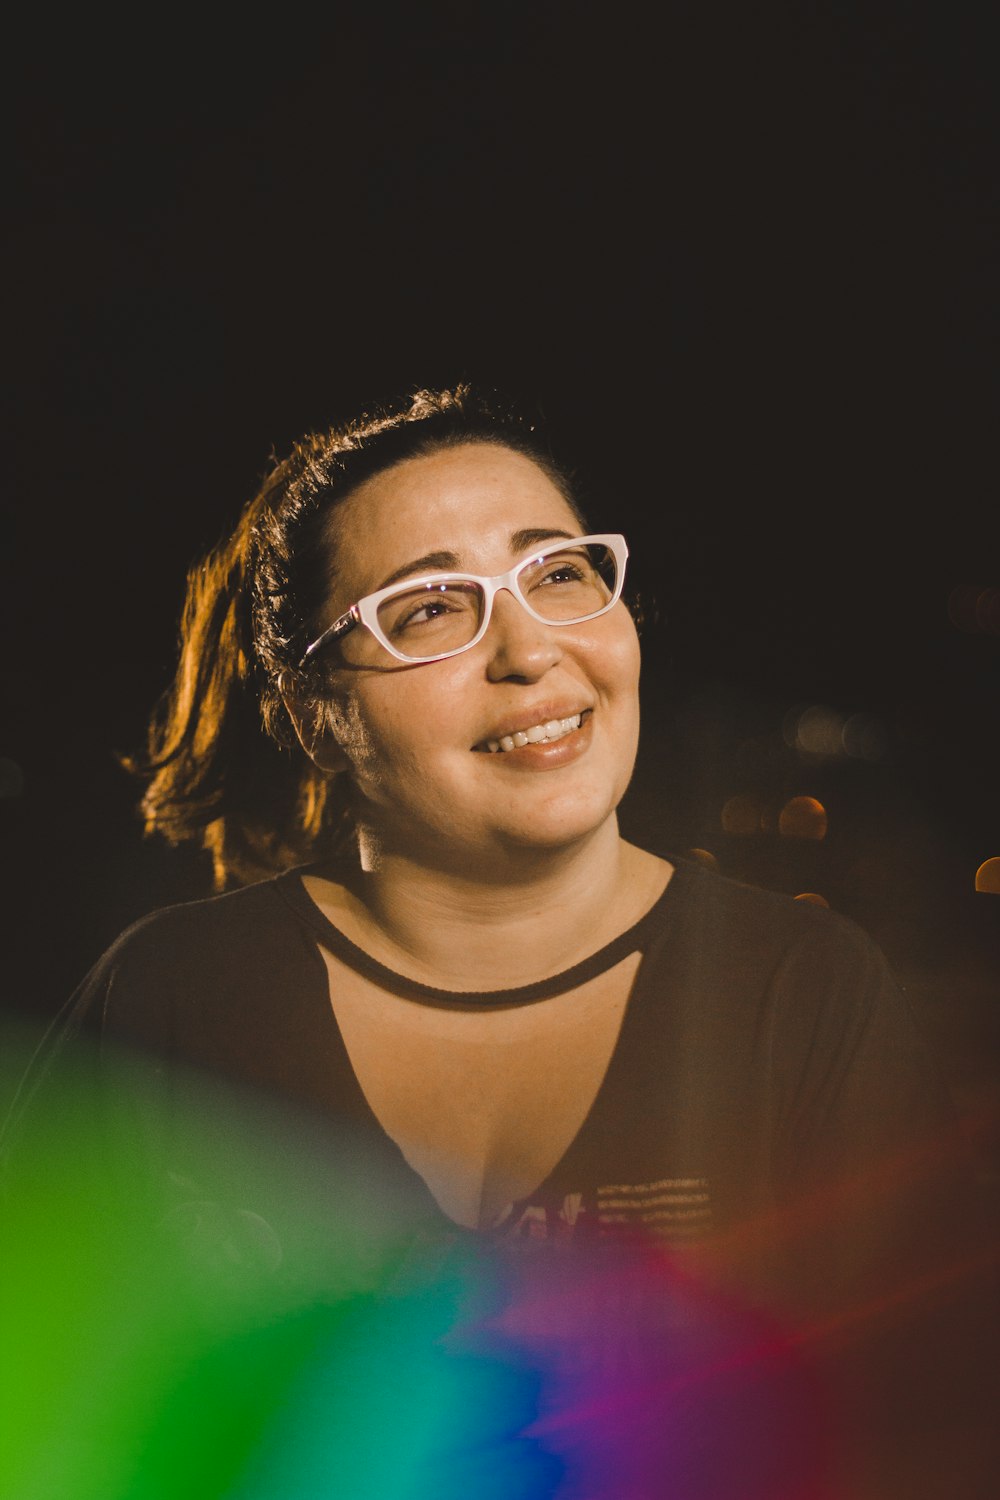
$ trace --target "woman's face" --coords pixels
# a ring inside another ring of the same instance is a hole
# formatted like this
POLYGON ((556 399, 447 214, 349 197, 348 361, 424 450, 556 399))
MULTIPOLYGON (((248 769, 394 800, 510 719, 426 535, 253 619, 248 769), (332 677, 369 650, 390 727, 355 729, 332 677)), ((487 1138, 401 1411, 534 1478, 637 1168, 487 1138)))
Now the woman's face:
MULTIPOLYGON (((638 741, 639 646, 633 622, 621 600, 604 615, 577 625, 548 625, 531 618, 512 593, 497 593, 488 630, 475 647, 443 660, 410 667, 381 652, 377 670, 337 667, 330 676, 331 741, 327 741, 326 764, 345 762, 357 794, 359 820, 381 847, 437 862, 528 848, 566 848, 611 820, 631 777, 638 741), (581 714, 581 726, 559 739, 499 752, 488 750, 489 742, 581 714)), ((518 547, 517 532, 580 535, 582 526, 543 470, 524 456, 499 445, 469 444, 406 461, 362 484, 333 514, 336 575, 327 618, 331 620, 409 566, 416 573, 453 569, 487 576, 504 572, 538 546, 538 538, 518 547), (450 553, 454 562, 424 558, 450 553)))

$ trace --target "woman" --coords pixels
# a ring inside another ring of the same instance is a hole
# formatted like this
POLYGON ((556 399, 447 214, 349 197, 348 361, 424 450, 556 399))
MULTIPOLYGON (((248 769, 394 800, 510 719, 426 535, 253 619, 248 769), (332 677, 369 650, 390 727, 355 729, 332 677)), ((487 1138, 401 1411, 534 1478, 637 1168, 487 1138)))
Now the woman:
MULTIPOLYGON (((657 1250, 704 1307, 735 1296, 795 1334, 924 1275, 942 1251, 933 1234, 950 1109, 883 958, 857 927, 825 910, 723 879, 690 862, 637 847, 621 838, 616 814, 631 775, 639 736, 637 631, 624 598, 627 542, 584 521, 567 478, 537 431, 506 408, 461 386, 302 440, 272 471, 228 542, 191 575, 179 670, 144 757, 146 828, 211 850, 220 896, 151 914, 115 943, 75 996, 60 1036, 99 1027, 105 1056, 116 1060, 114 1108, 127 1114, 114 1166, 193 1259, 301 1306, 329 1276, 328 1248, 374 1244, 397 1269, 417 1246, 522 1247, 546 1287, 597 1251, 657 1250)), ((576 1305, 576 1323, 638 1348, 643 1319, 615 1281, 615 1293, 576 1305)), ((656 1494, 664 1456, 635 1484, 576 1454, 561 1461, 581 1494, 656 1494)), ((689 1325, 674 1296, 657 1335, 689 1325)), ((773 1453, 761 1470, 760 1494, 779 1484, 773 1453)), ((745 1494, 751 1466, 737 1443, 745 1494)), ((103 1147, 95 1178, 109 1177, 103 1147)))

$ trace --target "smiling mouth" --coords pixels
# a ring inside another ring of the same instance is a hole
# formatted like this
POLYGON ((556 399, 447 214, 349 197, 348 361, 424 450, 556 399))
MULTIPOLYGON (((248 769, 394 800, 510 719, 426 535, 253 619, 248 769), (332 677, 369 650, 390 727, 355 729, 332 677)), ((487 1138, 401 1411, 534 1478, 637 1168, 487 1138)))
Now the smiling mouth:
POLYGON ((575 715, 560 719, 554 719, 516 731, 497 740, 487 740, 474 747, 476 750, 494 754, 502 754, 532 744, 552 743, 561 739, 578 729, 592 711, 588 709, 575 715))

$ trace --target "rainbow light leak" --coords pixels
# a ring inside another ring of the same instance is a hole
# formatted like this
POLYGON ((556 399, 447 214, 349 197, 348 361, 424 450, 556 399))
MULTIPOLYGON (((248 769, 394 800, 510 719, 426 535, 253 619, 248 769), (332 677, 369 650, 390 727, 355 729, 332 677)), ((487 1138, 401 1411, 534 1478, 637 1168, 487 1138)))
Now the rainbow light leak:
MULTIPOLYGON (((80 1119, 72 1143, 43 1129, 23 1149, 18 1171, 30 1188, 14 1197, 4 1230, 1 1494, 23 1500, 175 1500, 179 1496, 221 1500, 780 1500, 843 1500, 834 1485, 839 1418, 812 1349, 847 1324, 880 1318, 883 1304, 834 1308, 825 1319, 788 1324, 732 1295, 706 1261, 648 1246, 603 1247, 588 1256, 505 1250, 467 1234, 424 1240, 393 1231, 391 1213, 369 1222, 356 1198, 352 1223, 292 1282, 243 1273, 243 1261, 269 1269, 267 1230, 248 1213, 211 1236, 213 1204, 199 1204, 199 1233, 213 1254, 185 1263, 128 1197, 96 1213, 80 1162, 91 1145, 71 1097, 68 1116, 80 1119)), ((811 1236, 843 1211, 831 1198, 743 1230, 736 1247, 811 1236)), ((130 1149, 125 1118, 101 1138, 100 1152, 130 1149)), ((927 1296, 934 1286, 900 1286, 897 1301, 927 1296)), ((943 1267, 943 1281, 983 1266, 943 1267)), ((920 1171, 916 1156, 891 1170, 920 1171)), ((733 1244, 714 1252, 732 1260, 733 1244)))

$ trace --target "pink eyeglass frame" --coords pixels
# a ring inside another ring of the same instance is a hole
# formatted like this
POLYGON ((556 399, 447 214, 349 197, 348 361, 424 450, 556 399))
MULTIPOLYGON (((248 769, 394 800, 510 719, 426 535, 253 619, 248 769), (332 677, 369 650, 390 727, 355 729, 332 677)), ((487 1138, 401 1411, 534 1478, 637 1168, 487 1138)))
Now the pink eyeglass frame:
POLYGON ((611 609, 621 596, 629 550, 622 534, 595 534, 580 537, 553 539, 551 544, 523 559, 510 570, 490 577, 459 572, 440 572, 407 578, 364 597, 355 603, 308 645, 298 664, 299 669, 303 668, 320 648, 332 639, 340 639, 356 626, 364 626, 395 659, 410 664, 422 664, 445 659, 472 648, 482 639, 490 623, 494 599, 498 592, 505 589, 517 598, 529 615, 543 624, 553 626, 579 624, 598 617, 611 609), (404 655, 391 644, 378 622, 377 613, 379 607, 387 598, 426 586, 443 583, 471 583, 480 587, 484 596, 483 620, 474 637, 464 644, 448 651, 421 657, 404 655), (585 615, 566 620, 551 620, 534 610, 520 590, 518 580, 521 573, 551 553, 591 544, 605 545, 615 558, 617 574, 613 595, 601 608, 585 615))

